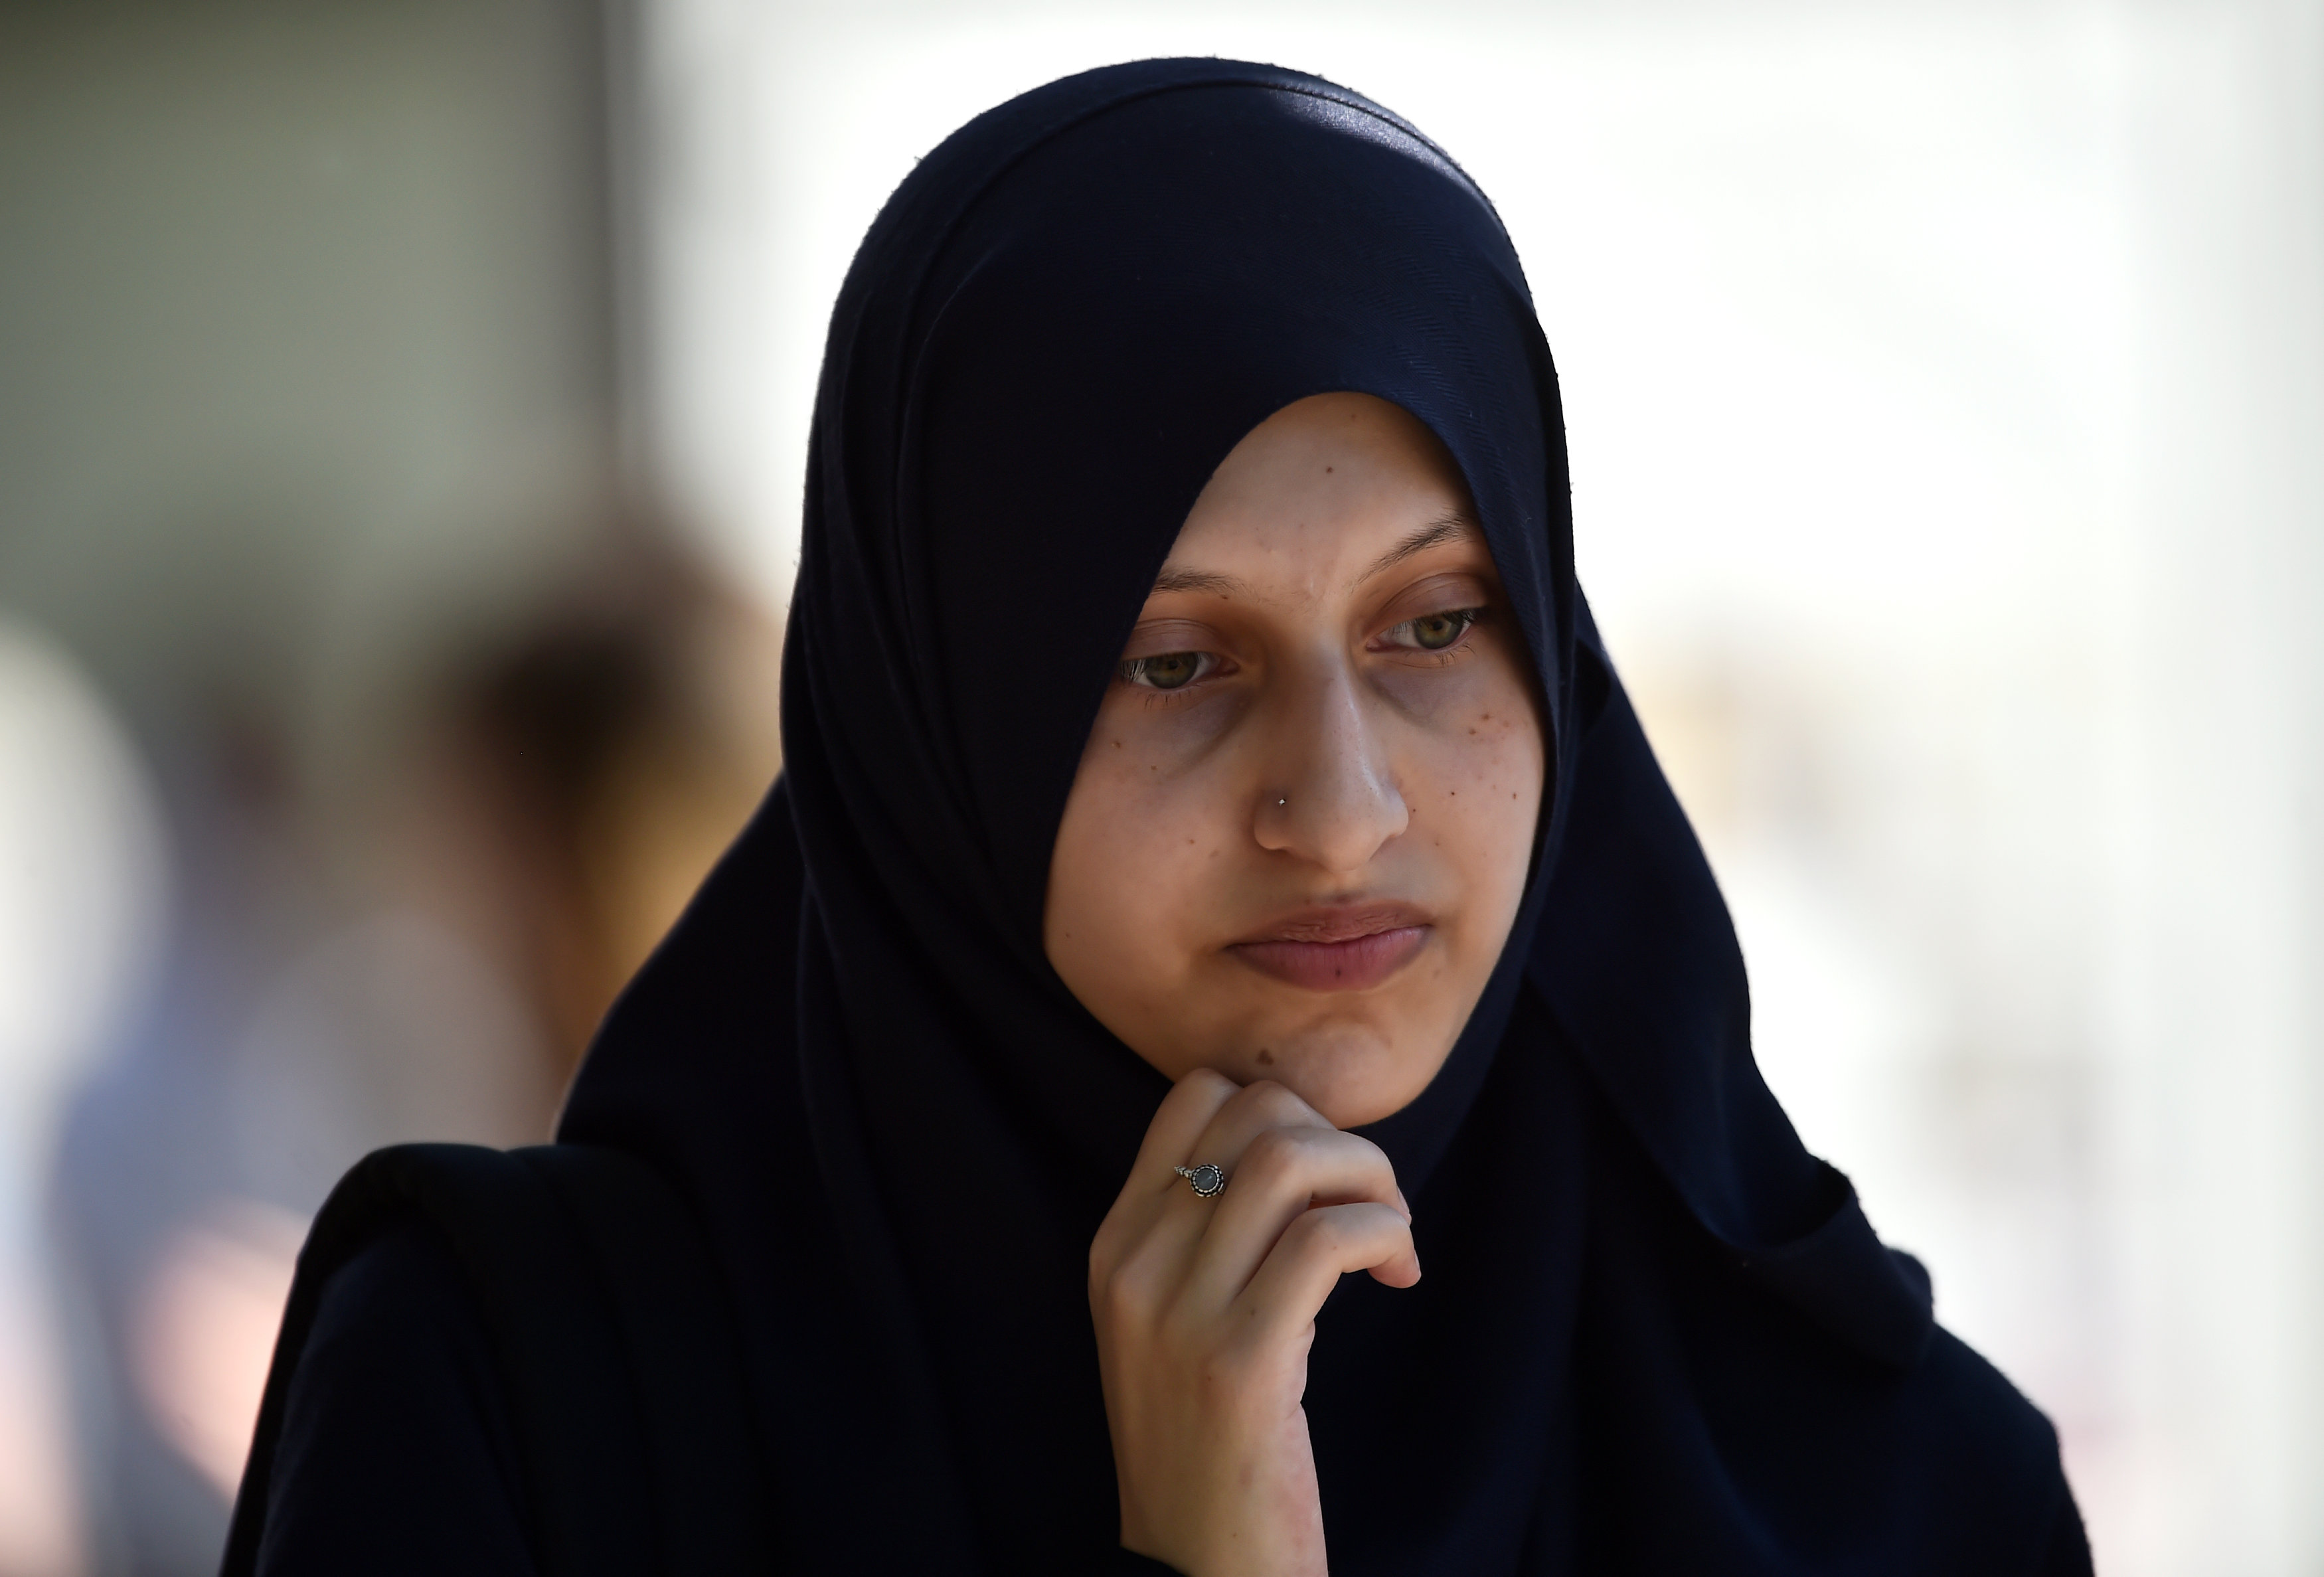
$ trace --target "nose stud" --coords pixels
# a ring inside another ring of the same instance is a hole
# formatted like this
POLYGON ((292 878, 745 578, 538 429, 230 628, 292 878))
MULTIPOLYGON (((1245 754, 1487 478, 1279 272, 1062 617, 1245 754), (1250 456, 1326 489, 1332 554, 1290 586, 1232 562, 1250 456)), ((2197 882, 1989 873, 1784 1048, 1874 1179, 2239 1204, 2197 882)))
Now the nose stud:
POLYGON ((1278 807, 1287 806, 1287 797, 1286 798, 1278 798, 1277 802, 1278 807))

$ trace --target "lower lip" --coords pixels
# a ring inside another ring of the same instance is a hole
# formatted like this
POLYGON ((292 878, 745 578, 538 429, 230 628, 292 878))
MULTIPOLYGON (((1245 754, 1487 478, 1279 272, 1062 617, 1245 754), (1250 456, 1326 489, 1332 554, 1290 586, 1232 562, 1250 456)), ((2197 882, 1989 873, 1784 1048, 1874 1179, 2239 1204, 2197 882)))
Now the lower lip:
POLYGON ((1365 990, 1382 982, 1410 961, 1425 944, 1429 927, 1418 926, 1396 928, 1338 943, 1275 941, 1238 944, 1230 950, 1254 968, 1288 984, 1318 991, 1352 991, 1365 990))

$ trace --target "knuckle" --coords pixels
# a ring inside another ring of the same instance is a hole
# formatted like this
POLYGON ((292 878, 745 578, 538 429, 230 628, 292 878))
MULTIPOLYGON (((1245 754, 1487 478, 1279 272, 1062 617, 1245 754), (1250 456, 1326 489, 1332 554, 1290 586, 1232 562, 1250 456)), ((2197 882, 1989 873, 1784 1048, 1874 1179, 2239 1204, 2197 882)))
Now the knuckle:
POLYGON ((1132 1229, 1118 1208, 1102 1223, 1092 1241, 1088 1257, 1091 1272, 1093 1277, 1103 1268, 1118 1263, 1124 1256, 1132 1240, 1132 1229))
POLYGON ((1232 1081, 1214 1069, 1203 1067, 1193 1070, 1180 1079, 1176 1088, 1194 1094, 1218 1097, 1231 1095, 1238 1089, 1232 1081))
POLYGON ((1132 1253, 1102 1268, 1093 1267, 1093 1304, 1110 1317, 1141 1323, 1150 1319, 1159 1298, 1158 1277, 1146 1257, 1132 1253))
POLYGON ((1286 1235, 1296 1234, 1298 1245, 1303 1251, 1328 1256, 1337 1254, 1345 1244, 1345 1230, 1339 1212, 1328 1209, 1317 1209, 1305 1212, 1287 1231, 1286 1235))
POLYGON ((1288 1130, 1270 1129, 1257 1135, 1245 1148, 1237 1170, 1253 1176, 1259 1183, 1269 1183, 1279 1180, 1296 1166, 1301 1155, 1299 1142, 1288 1130))
POLYGON ((1360 1195, 1376 1195, 1382 1205, 1390 1205, 1399 1194, 1392 1163, 1378 1145, 1361 1137, 1336 1131, 1325 1137, 1333 1148, 1337 1163, 1333 1170, 1348 1179, 1351 1187, 1360 1195))
POLYGON ((1259 1081, 1245 1088, 1240 1098, 1256 1115, 1271 1123, 1279 1124, 1301 1121, 1313 1116, 1312 1108, 1286 1085, 1272 1079, 1259 1081))

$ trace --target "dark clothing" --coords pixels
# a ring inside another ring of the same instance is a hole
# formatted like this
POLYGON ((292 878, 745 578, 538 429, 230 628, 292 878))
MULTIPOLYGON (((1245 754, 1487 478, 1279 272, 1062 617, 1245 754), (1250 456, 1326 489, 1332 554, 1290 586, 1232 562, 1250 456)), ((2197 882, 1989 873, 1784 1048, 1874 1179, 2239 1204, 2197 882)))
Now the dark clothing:
POLYGON ((417 1219, 381 1238, 331 1279, 294 1381, 275 1468, 277 1491, 262 1546, 260 1571, 281 1573, 332 1572, 349 1577, 530 1577, 536 1572, 521 1513, 508 1409, 477 1315, 442 1240, 417 1219))
MULTIPOLYGON (((739 1322, 788 1572, 1079 1572, 1115 1561, 1116 1490, 1084 1284, 1088 1247, 1167 1086, 1076 1002, 1045 961, 1039 927, 1051 844, 1105 680, 1182 521, 1219 460, 1267 415, 1307 394, 1354 390, 1403 405, 1461 465, 1538 679, 1552 770, 1528 891, 1499 969, 1440 1075, 1411 1106, 1371 1128, 1412 1204, 1426 1279, 1407 1291, 1348 1279, 1320 1315, 1306 1399, 1334 1573, 2047 1573, 2087 1566, 2048 1424, 1995 1372, 1933 1325, 1926 1276, 1873 1236, 1845 1178, 1804 1151, 1752 1063, 1743 962, 1713 878, 1639 731, 1575 582, 1559 390, 1520 266, 1490 206, 1448 157, 1393 115, 1331 84, 1267 67, 1195 60, 1121 66, 1052 84, 977 119, 920 163, 873 225, 835 308, 813 435, 802 559, 784 670, 785 779, 607 1021, 572 1094, 561 1136, 642 1157, 698 1211, 739 1322)), ((384 1494, 346 1511, 369 1400, 325 1366, 300 1377, 299 1444, 280 1467, 285 1572, 333 1569, 383 1517, 436 1520, 428 1538, 495 1549, 506 1511, 475 1505, 505 1469, 470 1462, 462 1496, 384 1494)), ((392 1295, 440 1314, 455 1301, 408 1246, 365 1261, 364 1277, 412 1286, 333 1298, 331 1342, 398 1375, 392 1406, 436 1395, 439 1427, 488 1457, 494 1425, 472 1410, 462 1337, 434 1344, 371 1306, 392 1295)))

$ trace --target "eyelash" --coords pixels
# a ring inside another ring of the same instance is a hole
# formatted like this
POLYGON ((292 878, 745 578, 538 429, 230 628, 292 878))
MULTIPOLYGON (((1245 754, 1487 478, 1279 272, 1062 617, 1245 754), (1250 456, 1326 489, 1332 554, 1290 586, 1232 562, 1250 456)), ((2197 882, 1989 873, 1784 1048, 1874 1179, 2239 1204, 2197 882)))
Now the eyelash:
POLYGON ((1194 690, 1206 679, 1213 676, 1223 664, 1217 653, 1199 652, 1163 652, 1150 657, 1122 660, 1118 667, 1119 677, 1126 684, 1148 691, 1148 700, 1174 699, 1194 690), (1182 684, 1167 687, 1143 682, 1151 665, 1186 656, 1193 656, 1197 661, 1196 672, 1182 684))
MULTIPOLYGON (((1173 705, 1194 697, 1227 663, 1215 652, 1165 652, 1144 658, 1125 659, 1117 666, 1117 678, 1125 685, 1147 692, 1143 698, 1147 705, 1173 705), (1145 682, 1149 666, 1190 655, 1197 660, 1196 673, 1180 685, 1167 687, 1145 682)), ((1424 619, 1455 617, 1462 621, 1461 630, 1443 647, 1427 648, 1414 642, 1392 641, 1392 649, 1435 659, 1439 664, 1450 662, 1471 649, 1465 637, 1488 617, 1489 609, 1483 607, 1444 611, 1407 619, 1382 632, 1383 638, 1411 632, 1412 626, 1424 619)))
POLYGON ((1421 615, 1404 621, 1383 632, 1383 638, 1411 632, 1414 625, 1425 619, 1456 619, 1461 622, 1459 629, 1443 647, 1420 646, 1416 641, 1409 644, 1395 642, 1396 650, 1411 651, 1446 661, 1468 649, 1466 638, 1487 616, 1489 609, 1477 607, 1465 609, 1450 609, 1421 615))

